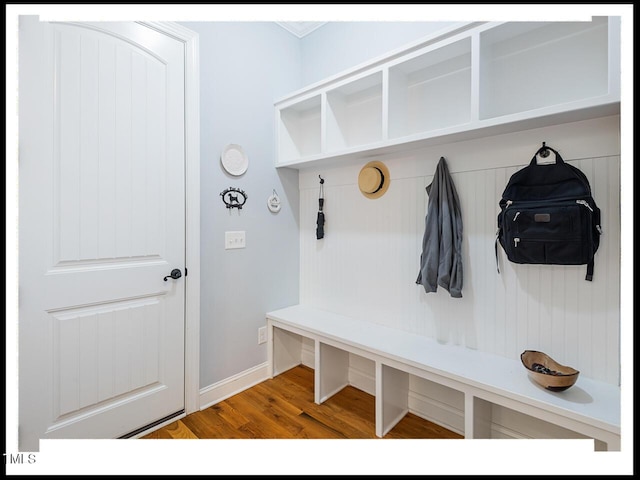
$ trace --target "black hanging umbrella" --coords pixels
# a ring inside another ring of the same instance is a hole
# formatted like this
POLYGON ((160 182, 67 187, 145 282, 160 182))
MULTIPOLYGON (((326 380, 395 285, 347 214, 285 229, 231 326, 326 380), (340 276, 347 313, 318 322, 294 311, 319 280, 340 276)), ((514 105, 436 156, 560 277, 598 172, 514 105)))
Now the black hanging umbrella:
POLYGON ((319 175, 320 181, 319 204, 319 210, 317 216, 317 222, 316 235, 317 239, 322 239, 324 236, 324 230, 325 216, 323 212, 324 199, 324 195, 323 188, 324 180, 319 175))

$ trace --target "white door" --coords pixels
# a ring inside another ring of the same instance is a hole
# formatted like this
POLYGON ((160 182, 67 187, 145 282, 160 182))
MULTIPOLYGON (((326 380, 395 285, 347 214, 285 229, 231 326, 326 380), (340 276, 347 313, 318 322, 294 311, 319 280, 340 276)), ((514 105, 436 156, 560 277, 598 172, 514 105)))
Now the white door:
POLYGON ((37 17, 20 17, 19 39, 19 450, 38 451, 38 438, 118 438, 184 410, 185 241, 184 44, 143 25, 131 22, 70 24, 38 22, 37 17), (174 269, 181 270, 182 278, 165 278, 174 269))

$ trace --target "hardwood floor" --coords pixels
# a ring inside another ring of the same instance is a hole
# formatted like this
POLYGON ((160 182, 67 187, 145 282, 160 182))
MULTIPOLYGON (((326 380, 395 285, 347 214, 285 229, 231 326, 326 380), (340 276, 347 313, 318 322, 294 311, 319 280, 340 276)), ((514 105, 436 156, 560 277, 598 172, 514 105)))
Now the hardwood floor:
MULTIPOLYGON (((313 391, 314 371, 306 366, 298 366, 272 379, 267 380, 206 409, 189 415, 141 438, 146 439, 336 439, 344 438, 355 439, 375 438, 375 397, 352 387, 348 386, 320 405, 315 404, 313 391)), ((463 436, 409 413, 383 438, 440 439, 459 439, 463 436)))

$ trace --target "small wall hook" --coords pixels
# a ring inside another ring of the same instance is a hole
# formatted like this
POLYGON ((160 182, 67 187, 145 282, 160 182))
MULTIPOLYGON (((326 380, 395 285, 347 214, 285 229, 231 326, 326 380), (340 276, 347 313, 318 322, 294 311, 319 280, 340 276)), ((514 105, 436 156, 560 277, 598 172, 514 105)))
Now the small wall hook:
POLYGON ((324 179, 319 175, 318 175, 320 180, 320 184, 323 184, 324 183, 324 179))
POLYGON ((542 142, 542 146, 539 152, 539 155, 543 158, 545 158, 549 156, 550 155, 550 151, 549 150, 546 146, 546 142, 542 142))
POLYGON ((274 213, 278 213, 280 211, 281 207, 281 202, 279 197, 275 189, 273 189, 273 193, 267 200, 268 209, 272 212, 274 213))

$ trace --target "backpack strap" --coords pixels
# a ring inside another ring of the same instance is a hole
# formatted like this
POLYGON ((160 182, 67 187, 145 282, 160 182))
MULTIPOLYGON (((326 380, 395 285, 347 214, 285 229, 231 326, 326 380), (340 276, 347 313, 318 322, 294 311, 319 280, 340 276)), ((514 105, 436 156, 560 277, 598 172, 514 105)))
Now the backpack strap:
POLYGON ((592 258, 590 262, 587 265, 587 273, 585 279, 585 280, 590 281, 592 281, 593 275, 594 263, 594 259, 592 258))
POLYGON ((499 236, 500 234, 501 228, 498 228, 497 233, 496 231, 495 246, 495 251, 496 263, 497 273, 500 274, 499 266, 498 249, 499 236))

